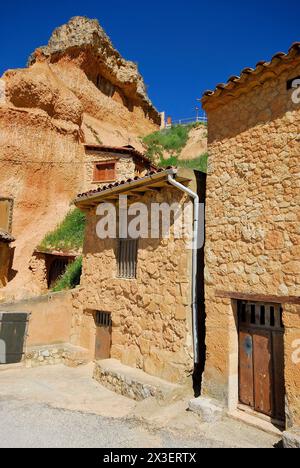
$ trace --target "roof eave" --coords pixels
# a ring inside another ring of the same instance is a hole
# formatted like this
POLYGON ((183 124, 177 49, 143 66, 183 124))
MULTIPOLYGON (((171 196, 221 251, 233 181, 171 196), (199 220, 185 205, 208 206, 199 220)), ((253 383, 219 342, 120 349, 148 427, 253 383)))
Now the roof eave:
POLYGON ((78 196, 74 201, 75 206, 84 208, 103 200, 111 198, 114 195, 118 195, 130 192, 131 191, 140 187, 145 187, 146 192, 148 186, 149 187, 165 180, 166 182, 169 175, 177 175, 177 169, 173 168, 161 172, 147 176, 143 178, 125 183, 121 183, 117 186, 99 192, 94 194, 78 196))

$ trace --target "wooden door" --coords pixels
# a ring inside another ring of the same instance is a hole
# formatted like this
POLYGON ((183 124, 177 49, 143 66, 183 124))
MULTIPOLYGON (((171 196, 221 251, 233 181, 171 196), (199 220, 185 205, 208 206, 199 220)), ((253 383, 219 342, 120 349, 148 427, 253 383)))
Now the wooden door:
POLYGON ((109 313, 101 312, 96 312, 95 316, 96 330, 95 356, 95 360, 100 360, 109 359, 111 355, 111 317, 109 313))
POLYGON ((0 341, 1 345, 0 354, 0 364, 10 364, 19 363, 22 361, 24 353, 24 348, 27 332, 29 318, 27 313, 18 313, 14 312, 8 313, 4 312, 0 312, 0 341))
POLYGON ((253 410, 269 416, 277 420, 284 420, 285 414, 284 362, 284 355, 282 313, 280 305, 255 303, 245 303, 239 303, 239 398, 241 403, 251 407, 253 410))

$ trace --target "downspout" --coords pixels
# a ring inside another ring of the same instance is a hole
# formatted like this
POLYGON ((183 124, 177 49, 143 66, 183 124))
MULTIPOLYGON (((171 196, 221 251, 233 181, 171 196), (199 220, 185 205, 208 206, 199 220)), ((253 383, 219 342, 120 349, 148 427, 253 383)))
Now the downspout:
POLYGON ((199 364, 200 359, 199 356, 199 341, 198 339, 199 335, 198 331, 199 327, 198 311, 197 294, 197 275, 198 265, 197 267, 198 259, 198 245, 199 223, 199 198, 198 194, 194 192, 182 184, 176 181, 172 175, 168 175, 168 182, 176 188, 192 197, 194 201, 194 209, 193 232, 193 244, 192 267, 192 317, 193 339, 194 361, 195 364, 199 364))

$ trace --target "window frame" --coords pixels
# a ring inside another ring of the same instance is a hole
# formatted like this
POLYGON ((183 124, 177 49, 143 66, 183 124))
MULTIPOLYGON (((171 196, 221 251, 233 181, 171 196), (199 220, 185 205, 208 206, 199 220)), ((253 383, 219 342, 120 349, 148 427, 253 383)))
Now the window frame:
POLYGON ((116 167, 117 161, 115 160, 109 160, 105 161, 101 160, 103 161, 93 161, 93 183, 102 183, 115 182, 117 178, 116 175, 116 167), (113 166, 114 177, 108 178, 99 179, 97 176, 98 168, 97 166, 111 166, 109 165, 113 166))

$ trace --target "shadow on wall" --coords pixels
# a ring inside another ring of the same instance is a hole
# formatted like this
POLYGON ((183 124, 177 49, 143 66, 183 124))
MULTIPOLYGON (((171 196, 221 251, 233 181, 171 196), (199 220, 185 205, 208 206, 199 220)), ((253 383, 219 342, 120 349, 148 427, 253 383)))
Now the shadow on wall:
POLYGON ((21 362, 23 357, 25 341, 27 332, 28 318, 28 313, 0 313, 0 364, 12 364, 21 362))

